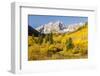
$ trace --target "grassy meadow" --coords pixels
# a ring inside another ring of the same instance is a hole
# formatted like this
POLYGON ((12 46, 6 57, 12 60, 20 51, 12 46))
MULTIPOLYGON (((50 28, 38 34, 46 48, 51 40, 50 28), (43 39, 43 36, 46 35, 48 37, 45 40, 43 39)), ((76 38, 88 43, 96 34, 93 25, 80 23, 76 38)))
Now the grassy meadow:
POLYGON ((47 34, 44 36, 40 35, 39 37, 35 37, 34 35, 30 36, 28 36, 28 59, 29 61, 36 60, 48 60, 63 59, 78 59, 87 58, 88 56, 88 24, 80 28, 76 31, 69 33, 62 33, 64 34, 57 33, 53 33, 47 34))

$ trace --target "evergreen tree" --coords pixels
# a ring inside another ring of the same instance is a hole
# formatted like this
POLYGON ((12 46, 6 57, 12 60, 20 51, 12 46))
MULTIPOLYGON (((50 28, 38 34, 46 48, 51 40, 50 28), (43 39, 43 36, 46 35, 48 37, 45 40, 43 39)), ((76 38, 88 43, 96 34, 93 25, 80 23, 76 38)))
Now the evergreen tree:
POLYGON ((67 40, 66 41, 66 45, 67 49, 72 49, 74 46, 73 42, 71 37, 67 40))
POLYGON ((39 44, 42 44, 43 42, 43 35, 39 35, 39 39, 38 40, 39 44))
POLYGON ((53 33, 51 32, 49 36, 49 40, 50 44, 53 44, 53 33))
POLYGON ((46 44, 49 40, 49 34, 46 34, 45 38, 45 42, 46 44))
POLYGON ((34 41, 34 34, 32 34, 32 38, 34 41))
POLYGON ((48 43, 53 44, 53 33, 51 32, 50 34, 46 34, 45 39, 45 43, 50 42, 48 43))

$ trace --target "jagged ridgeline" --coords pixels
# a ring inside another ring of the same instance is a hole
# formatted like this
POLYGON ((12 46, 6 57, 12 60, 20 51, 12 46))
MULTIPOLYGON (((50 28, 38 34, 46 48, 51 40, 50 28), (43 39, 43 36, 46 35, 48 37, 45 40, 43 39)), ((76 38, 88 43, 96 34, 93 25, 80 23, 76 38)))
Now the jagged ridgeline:
POLYGON ((28 25, 28 59, 29 61, 34 60, 44 60, 65 59, 74 59, 87 58, 88 56, 88 22, 75 24, 71 25, 69 25, 65 26, 62 22, 57 21, 55 22, 50 22, 47 24, 42 25, 36 28, 31 27, 31 25, 28 25))

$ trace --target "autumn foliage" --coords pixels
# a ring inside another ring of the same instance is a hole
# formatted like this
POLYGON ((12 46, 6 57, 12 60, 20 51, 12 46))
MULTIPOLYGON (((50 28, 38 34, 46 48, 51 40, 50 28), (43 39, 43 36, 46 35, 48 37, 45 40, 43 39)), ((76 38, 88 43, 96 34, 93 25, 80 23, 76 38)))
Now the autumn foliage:
POLYGON ((40 35, 39 37, 35 37, 34 35, 30 36, 28 36, 28 60, 47 60, 51 59, 49 60, 60 59, 74 59, 87 58, 88 56, 88 24, 85 25, 77 30, 78 31, 75 31, 71 33, 65 33, 61 34, 57 33, 53 33, 51 32, 50 34, 46 34, 45 36, 40 35))

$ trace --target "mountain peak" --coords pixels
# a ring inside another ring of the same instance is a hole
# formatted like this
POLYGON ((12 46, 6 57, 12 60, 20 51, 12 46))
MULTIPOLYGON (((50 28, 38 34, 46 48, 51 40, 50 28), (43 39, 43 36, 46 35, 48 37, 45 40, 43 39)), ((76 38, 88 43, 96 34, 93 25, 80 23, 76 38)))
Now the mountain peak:
POLYGON ((79 27, 83 26, 84 23, 81 23, 73 24, 65 26, 65 24, 59 20, 52 22, 50 22, 48 23, 40 26, 35 29, 42 33, 46 34, 47 33, 53 32, 54 33, 63 33, 76 31, 79 27))

